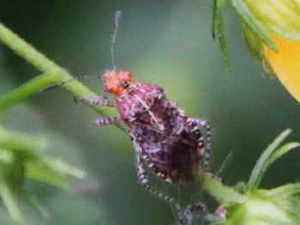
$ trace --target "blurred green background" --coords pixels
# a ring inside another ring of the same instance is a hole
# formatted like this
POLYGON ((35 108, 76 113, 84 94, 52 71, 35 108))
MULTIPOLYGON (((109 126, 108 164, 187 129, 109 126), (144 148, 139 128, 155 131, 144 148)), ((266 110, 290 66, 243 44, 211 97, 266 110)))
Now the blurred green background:
MULTIPOLYGON (((249 173, 262 150, 286 127, 295 130, 289 140, 299 141, 300 108, 295 100, 287 93, 276 79, 270 79, 252 57, 245 46, 238 22, 238 18, 229 6, 225 14, 234 71, 232 75, 225 74, 218 44, 212 40, 210 33, 211 27, 211 0, 129 0, 99 1, 85 0, 59 1, 55 0, 31 1, 13 1, 1 0, 0 21, 9 27, 57 63, 78 75, 91 75, 103 73, 110 65, 110 46, 113 14, 115 10, 123 10, 123 15, 117 41, 117 64, 119 68, 133 71, 135 80, 161 85, 171 100, 175 100, 188 116, 208 119, 214 126, 214 144, 213 167, 217 171, 227 155, 232 152, 233 158, 223 171, 225 183, 232 185, 239 181, 248 179, 249 173)), ((30 224, 71 224, 75 225, 112 224, 174 224, 174 218, 168 206, 150 195, 138 184, 135 169, 135 153, 128 137, 114 127, 95 128, 92 123, 98 116, 88 108, 80 104, 75 104, 70 94, 58 88, 40 93, 8 111, 0 117, 1 122, 6 128, 33 134, 45 134, 50 138, 47 154, 64 160, 88 172, 88 178, 82 181, 74 180, 72 184, 74 191, 63 190, 36 182, 28 182, 28 189, 37 193, 43 205, 50 210, 52 217, 46 220, 30 210, 28 212, 30 224)), ((38 74, 35 69, 4 46, 0 44, 0 94, 6 93, 38 74)), ((295 151, 277 163, 268 173, 262 184, 265 188, 296 181, 298 177, 300 153, 295 151)), ((98 93, 103 91, 101 81, 87 80, 86 84, 98 93)), ((0 224, 11 224, 5 209, 0 208, 0 224)))

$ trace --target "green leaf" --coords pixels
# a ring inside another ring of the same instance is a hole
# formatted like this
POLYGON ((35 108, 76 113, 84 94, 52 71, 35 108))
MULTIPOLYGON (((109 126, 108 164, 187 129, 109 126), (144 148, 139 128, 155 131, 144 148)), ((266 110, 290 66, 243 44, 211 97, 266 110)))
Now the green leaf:
POLYGON ((252 29, 250 29, 249 25, 244 22, 243 21, 242 26, 243 31, 245 42, 246 40, 247 45, 250 49, 250 52, 260 61, 261 61, 263 57, 262 56, 262 43, 259 38, 256 34, 252 29))
POLYGON ((0 164, 9 164, 13 162, 13 156, 12 152, 6 149, 0 149, 0 164))
POLYGON ((0 186, 0 193, 6 208, 7 208, 10 215, 16 225, 21 225, 25 224, 23 213, 20 207, 20 202, 17 196, 17 193, 13 192, 9 185, 5 181, 1 181, 0 186))
POLYGON ((50 168, 53 170, 58 172, 59 173, 70 176, 73 176, 77 178, 82 179, 86 177, 86 176, 85 172, 82 171, 66 163, 59 159, 49 159, 49 158, 45 160, 45 162, 49 168, 50 168))
POLYGON ((212 24, 212 34, 213 38, 217 38, 219 43, 223 59, 225 65, 225 69, 227 73, 231 73, 232 72, 231 63, 228 45, 226 34, 224 26, 223 11, 224 6, 227 0, 214 0, 213 5, 213 10, 212 8, 213 13, 212 24))
POLYGON ((300 2, 297 0, 285 0, 277 1, 275 5, 273 0, 244 0, 249 9, 256 18, 267 29, 273 33, 288 39, 300 40, 300 22, 299 24, 300 16, 300 2))
POLYGON ((249 190, 254 190, 252 189, 257 188, 267 168, 268 164, 267 164, 271 157, 273 153, 274 152, 275 152, 278 147, 282 142, 291 132, 291 130, 289 129, 287 129, 278 136, 267 148, 260 157, 257 162, 253 169, 250 177, 248 182, 248 186, 249 190))
POLYGON ((218 31, 218 26, 217 26, 220 14, 221 13, 226 1, 228 0, 213 0, 212 11, 213 12, 212 17, 212 37, 215 38, 216 38, 218 31))
POLYGON ((13 152, 20 151, 29 155, 34 155, 33 151, 39 151, 45 147, 46 145, 46 141, 44 137, 45 136, 34 136, 22 133, 16 132, 11 132, 7 130, 0 126, 0 148, 6 149, 13 152))
POLYGON ((82 171, 65 163, 60 160, 55 160, 47 158, 45 158, 41 160, 28 161, 26 167, 26 175, 29 179, 30 178, 56 186, 63 187, 68 187, 69 183, 68 182, 68 178, 69 176, 73 176, 79 178, 84 178, 86 174, 82 171))
POLYGON ((41 204, 38 199, 35 195, 29 193, 25 193, 25 196, 34 208, 41 213, 41 215, 45 217, 46 218, 50 218, 50 212, 42 205, 41 204))
POLYGON ((244 0, 231 0, 234 7, 239 14, 243 19, 245 23, 247 23, 249 27, 253 30, 264 43, 273 50, 276 51, 278 50, 276 44, 272 38, 268 33, 268 30, 253 16, 251 12, 243 1, 244 0))
POLYGON ((61 174, 54 171, 46 164, 40 161, 35 161, 33 162, 28 162, 26 168, 26 177, 29 178, 37 180, 51 185, 65 188, 69 185, 68 181, 67 176, 61 174))
POLYGON ((290 142, 292 143, 288 143, 284 145, 275 151, 270 157, 267 161, 266 164, 266 168, 268 168, 270 166, 277 160, 286 154, 290 151, 300 146, 300 144, 297 142, 290 142))
POLYGON ((278 196, 282 197, 284 195, 290 196, 295 194, 299 194, 300 192, 300 183, 296 183, 294 184, 288 184, 275 188, 274 188, 270 190, 260 190, 260 192, 264 193, 265 196, 273 197, 274 196, 278 196))

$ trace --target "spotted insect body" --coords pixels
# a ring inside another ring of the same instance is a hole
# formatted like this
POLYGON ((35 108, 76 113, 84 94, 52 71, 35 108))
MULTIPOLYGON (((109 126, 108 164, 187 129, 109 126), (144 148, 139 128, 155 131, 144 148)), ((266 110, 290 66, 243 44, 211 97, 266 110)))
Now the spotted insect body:
POLYGON ((209 124, 206 121, 187 117, 176 105, 166 97, 162 88, 155 85, 132 81, 132 74, 128 71, 109 70, 103 75, 105 91, 115 95, 115 103, 110 102, 106 99, 97 99, 85 97, 81 97, 80 99, 89 103, 116 107, 119 113, 119 118, 114 117, 98 119, 95 125, 105 125, 123 121, 128 127, 128 131, 137 153, 142 162, 146 163, 158 176, 171 183, 183 183, 191 181, 200 169, 208 170, 209 165, 211 133, 209 124), (199 128, 204 128, 206 132, 206 140, 205 144, 201 133, 199 128))
POLYGON ((114 23, 115 27, 112 38, 111 56, 112 58, 112 69, 107 71, 103 75, 103 85, 106 93, 114 94, 115 98, 114 103, 103 97, 94 98, 83 96, 78 99, 87 103, 109 107, 115 107, 119 113, 118 117, 101 118, 96 120, 95 124, 99 126, 113 124, 121 121, 127 125, 129 135, 135 147, 137 158, 137 172, 140 183, 151 193, 167 201, 173 205, 178 212, 178 216, 181 224, 188 220, 185 214, 175 198, 154 188, 150 183, 145 166, 146 165, 155 172, 157 176, 170 183, 175 183, 180 184, 190 182, 195 178, 199 170, 209 171, 210 161, 211 139, 211 127, 207 121, 198 119, 191 118, 185 115, 184 111, 180 110, 175 103, 169 100, 161 87, 155 85, 133 81, 131 72, 127 71, 117 70, 115 64, 115 44, 121 11, 116 11, 114 19, 114 23), (200 130, 205 131, 205 140, 200 130))
MULTIPOLYGON (((114 19, 114 23, 115 27, 112 38, 111 54, 112 62, 112 69, 107 71, 103 75, 103 85, 106 93, 112 94, 116 97, 113 102, 105 97, 100 96, 96 97, 82 96, 75 99, 89 104, 115 108, 119 111, 119 116, 100 118, 95 121, 96 126, 108 125, 122 122, 126 124, 128 128, 128 133, 136 151, 137 161, 136 165, 138 177, 140 182, 148 191, 170 203, 174 206, 177 211, 180 224, 190 224, 191 216, 196 211, 206 211, 201 204, 196 204, 188 205, 184 210, 175 198, 154 188, 150 183, 145 166, 146 165, 155 172, 157 176, 170 183, 181 184, 192 182, 200 170, 205 171, 209 171, 210 167, 211 141, 212 132, 210 124, 207 121, 186 116, 183 110, 179 109, 176 104, 168 99, 165 94, 163 88, 156 85, 133 81, 131 72, 116 69, 115 63, 115 44, 121 11, 116 11, 114 19)), ((50 86, 49 88, 60 86, 72 81, 77 80, 79 77, 50 86)))
POLYGON ((155 100, 148 110, 138 116, 129 126, 129 132, 137 152, 147 164, 151 168, 155 171, 158 176, 164 178, 167 182, 176 183, 184 183, 193 180, 195 173, 199 170, 204 159, 201 155, 205 150, 203 147, 203 141, 199 129, 192 131, 188 123, 190 119, 188 117, 163 95, 160 98, 155 100))
POLYGON ((109 70, 103 75, 104 87, 106 92, 115 95, 115 101, 113 102, 101 97, 93 98, 83 96, 78 98, 86 103, 118 108, 119 117, 110 117, 97 119, 95 123, 98 126, 113 124, 121 121, 127 125, 129 135, 134 145, 137 156, 137 172, 140 183, 150 192, 155 195, 174 205, 178 213, 180 224, 184 224, 187 219, 176 199, 154 188, 150 183, 145 166, 146 165, 155 172, 157 176, 170 183, 175 183, 180 184, 192 182, 199 170, 209 171, 210 162, 211 140, 211 127, 207 121, 188 117, 185 115, 184 111, 179 109, 176 104, 167 98, 162 88, 155 85, 132 81, 132 76, 130 72, 126 71, 109 70), (205 133, 205 139, 200 130, 201 128, 205 133))

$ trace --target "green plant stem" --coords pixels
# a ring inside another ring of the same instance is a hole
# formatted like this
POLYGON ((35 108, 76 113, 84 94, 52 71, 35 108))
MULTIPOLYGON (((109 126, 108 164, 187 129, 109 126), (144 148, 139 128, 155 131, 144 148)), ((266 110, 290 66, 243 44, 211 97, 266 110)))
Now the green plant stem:
POLYGON ((28 135, 21 133, 7 131, 7 130, 0 126, 0 148, 18 151, 27 151, 29 152, 34 151, 38 151, 44 148, 46 143, 45 139, 41 136, 36 136, 28 135))
MULTIPOLYGON (((45 56, 39 52, 32 46, 26 42, 16 34, 2 24, 0 22, 0 40, 17 54, 33 65, 33 66, 44 73, 35 79, 26 83, 20 87, 21 91, 14 91, 13 99, 20 98, 24 93, 28 97, 29 90, 33 89, 30 94, 33 94, 46 88, 51 84, 57 83, 70 80, 75 78, 71 74, 64 69, 59 66, 45 56)), ((64 88, 76 96, 76 97, 84 95, 91 96, 97 95, 85 86, 79 82, 74 81, 66 84, 62 86, 64 88)))
POLYGON ((1 23, 0 24, 0 40, 8 47, 12 49, 15 53, 23 58, 30 63, 36 68, 42 72, 47 72, 58 69, 56 64, 38 51, 32 46, 26 42, 15 33, 6 27, 1 23))
MULTIPOLYGON (((70 80, 74 78, 70 73, 49 59, 38 51, 32 46, 26 42, 16 34, 6 27, 0 22, 0 39, 5 45, 13 50, 17 54, 33 65, 34 67, 44 73, 29 81, 20 87, 7 94, 0 99, 0 111, 12 106, 18 103, 28 97, 42 90, 47 88, 51 84, 59 83, 70 80)), ((96 97, 98 95, 92 91, 87 87, 80 82, 74 81, 61 86, 69 92, 75 97, 84 96, 96 97)), ((112 110, 107 108, 90 105, 87 105, 103 116, 110 116, 114 114, 112 110)), ((119 124, 116 124, 116 128, 117 127, 124 131, 124 127, 119 124)))
POLYGON ((44 87, 49 85, 56 81, 57 79, 57 74, 52 73, 54 74, 43 74, 39 75, 31 80, 20 86, 19 88, 15 89, 7 94, 0 97, 0 111, 4 110, 17 104, 32 95, 38 92, 44 87))
POLYGON ((234 190, 233 188, 225 185, 217 179, 211 176, 213 175, 209 174, 205 173, 207 174, 204 174, 203 189, 205 191, 209 194, 218 202, 223 205, 238 204, 239 204, 243 203, 247 201, 247 197, 234 190))

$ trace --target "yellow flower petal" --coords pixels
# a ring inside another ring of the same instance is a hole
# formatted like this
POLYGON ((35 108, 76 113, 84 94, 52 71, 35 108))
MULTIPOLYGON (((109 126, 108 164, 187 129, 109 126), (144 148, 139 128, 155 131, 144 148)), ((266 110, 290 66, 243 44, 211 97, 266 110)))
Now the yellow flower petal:
POLYGON ((273 35, 274 40, 275 40, 279 50, 277 53, 273 51, 266 46, 264 46, 264 55, 267 60, 280 81, 294 98, 299 102, 300 102, 300 40, 292 40, 285 38, 279 36, 273 35))

